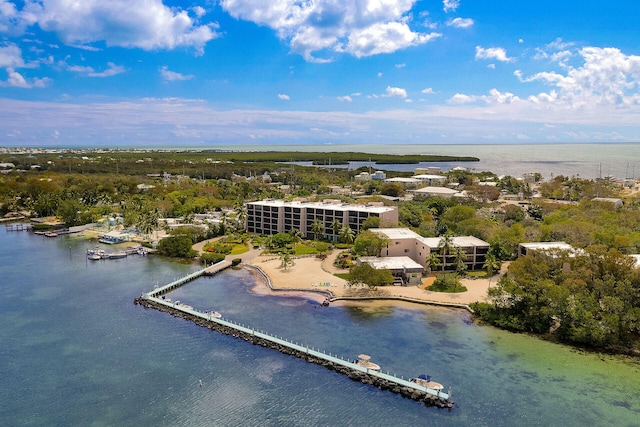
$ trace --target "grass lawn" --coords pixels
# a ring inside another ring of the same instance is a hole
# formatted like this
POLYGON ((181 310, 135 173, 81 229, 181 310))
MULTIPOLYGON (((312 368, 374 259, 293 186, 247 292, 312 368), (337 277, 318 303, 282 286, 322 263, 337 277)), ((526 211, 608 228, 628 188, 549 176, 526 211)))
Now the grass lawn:
POLYGON ((295 247, 295 256, 304 255, 316 254, 317 252, 316 248, 313 246, 308 245, 304 244, 297 244, 295 247))
POLYGON ((430 291, 438 292, 451 293, 457 293, 466 292, 467 288, 461 284, 455 274, 447 273, 449 274, 443 274, 437 275, 437 277, 433 284, 426 289, 430 291))
POLYGON ((249 248, 246 244, 236 244, 238 245, 234 245, 230 254, 231 255, 238 255, 246 252, 250 249, 249 248))

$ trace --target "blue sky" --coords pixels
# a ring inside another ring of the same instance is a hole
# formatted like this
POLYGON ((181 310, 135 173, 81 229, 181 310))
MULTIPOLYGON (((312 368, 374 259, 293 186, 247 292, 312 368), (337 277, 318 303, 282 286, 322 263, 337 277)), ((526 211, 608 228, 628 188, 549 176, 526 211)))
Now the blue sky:
POLYGON ((205 0, 191 2, 160 0, 0 0, 0 146, 209 147, 236 145, 369 144, 426 144, 600 142, 640 142, 640 2, 457 0, 205 0))

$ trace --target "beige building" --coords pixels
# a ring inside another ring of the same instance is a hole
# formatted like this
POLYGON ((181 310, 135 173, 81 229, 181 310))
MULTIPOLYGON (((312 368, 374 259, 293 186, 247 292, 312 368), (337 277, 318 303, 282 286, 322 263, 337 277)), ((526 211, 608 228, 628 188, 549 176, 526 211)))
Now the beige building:
MULTIPOLYGON (((422 266, 425 270, 429 270, 428 259, 431 252, 436 252, 440 254, 442 251, 439 247, 441 240, 439 237, 429 238, 425 238, 410 230, 405 228, 379 228, 370 230, 383 235, 389 240, 387 247, 382 250, 381 257, 400 257, 405 256, 410 258, 422 266)), ((490 247, 489 243, 472 236, 456 236, 452 238, 452 243, 454 247, 462 248, 466 254, 465 261, 468 270, 478 270, 483 268, 490 247)), ((441 257, 441 271, 451 271, 455 270, 455 257, 451 254, 443 254, 441 257)))

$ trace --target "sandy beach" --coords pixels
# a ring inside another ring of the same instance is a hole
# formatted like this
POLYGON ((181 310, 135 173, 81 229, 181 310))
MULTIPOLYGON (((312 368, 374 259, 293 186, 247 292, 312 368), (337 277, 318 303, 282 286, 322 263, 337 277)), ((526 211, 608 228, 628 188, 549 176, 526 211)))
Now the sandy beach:
MULTIPOLYGON (((296 258, 294 264, 286 268, 282 267, 279 257, 272 255, 259 255, 256 250, 253 254, 247 253, 243 258, 244 263, 260 269, 268 276, 271 283, 271 290, 265 280, 257 280, 253 291, 260 293, 276 293, 283 296, 301 296, 318 301, 323 301, 329 293, 335 297, 361 298, 366 301, 374 300, 393 301, 395 297, 399 297, 414 300, 419 303, 451 304, 464 306, 476 301, 486 301, 489 285, 497 281, 497 275, 491 279, 461 279, 461 283, 467 288, 467 292, 455 293, 445 293, 429 291, 425 289, 433 280, 432 276, 424 278, 421 286, 393 286, 381 287, 374 291, 370 290, 366 287, 352 288, 347 285, 347 281, 336 277, 333 273, 344 273, 348 271, 336 269, 332 264, 339 251, 335 250, 324 260, 314 257, 296 258)), ((345 303, 339 300, 331 304, 345 303)))

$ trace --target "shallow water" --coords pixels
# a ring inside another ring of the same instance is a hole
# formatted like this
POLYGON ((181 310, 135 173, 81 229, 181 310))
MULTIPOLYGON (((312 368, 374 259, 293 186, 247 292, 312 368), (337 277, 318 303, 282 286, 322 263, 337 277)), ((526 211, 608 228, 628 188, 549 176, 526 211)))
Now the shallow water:
POLYGON ((640 415, 640 367, 637 360, 592 354, 471 323, 465 311, 420 306, 413 308, 376 305, 323 307, 306 299, 255 295, 250 291, 254 278, 245 270, 229 270, 213 278, 202 277, 170 295, 201 310, 215 309, 229 319, 349 358, 367 352, 385 371, 408 377, 426 372, 452 390, 457 406, 452 412, 429 407, 359 383, 321 367, 196 326, 190 322, 134 305, 132 299, 158 282, 163 284, 198 268, 152 256, 93 262, 87 261, 83 252, 94 244, 80 239, 66 238, 47 239, 24 232, 7 232, 0 226, 0 371, 4 380, 0 392, 0 416, 3 425, 135 425, 139 426, 220 425, 303 426, 316 425, 478 425, 483 426, 542 425, 639 425, 640 415))

